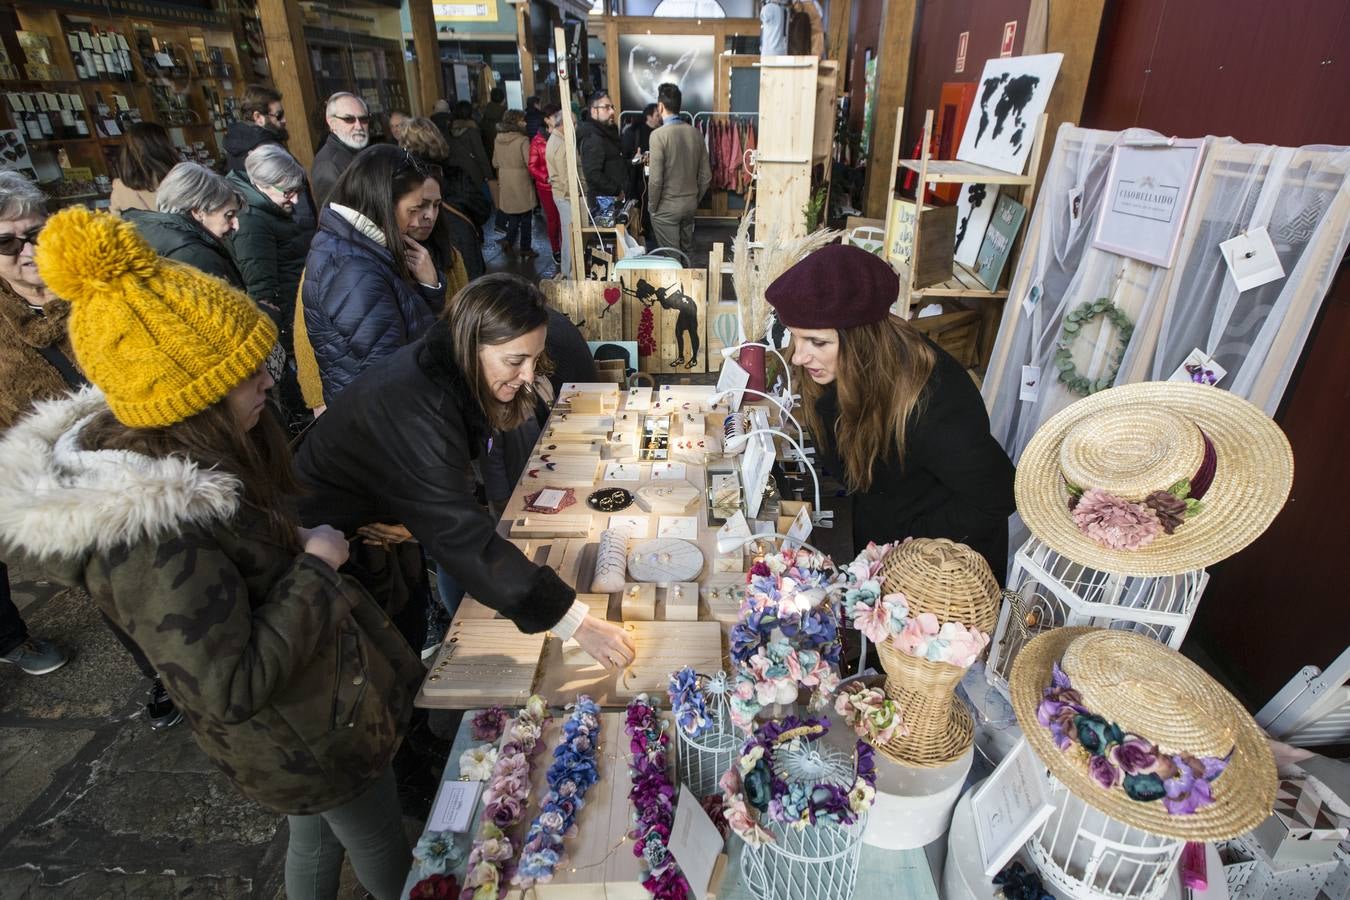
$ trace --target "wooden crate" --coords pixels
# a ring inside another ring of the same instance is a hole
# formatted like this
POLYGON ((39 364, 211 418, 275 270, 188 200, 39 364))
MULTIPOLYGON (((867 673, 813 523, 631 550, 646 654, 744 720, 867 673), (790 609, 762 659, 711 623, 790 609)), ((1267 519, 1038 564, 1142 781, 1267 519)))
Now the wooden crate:
POLYGON ((894 266, 904 270, 914 267, 913 287, 921 288, 944 282, 952 277, 957 214, 957 206, 923 206, 923 228, 918 230, 919 244, 916 253, 913 244, 916 220, 916 206, 913 200, 898 198, 892 204, 887 256, 894 266))

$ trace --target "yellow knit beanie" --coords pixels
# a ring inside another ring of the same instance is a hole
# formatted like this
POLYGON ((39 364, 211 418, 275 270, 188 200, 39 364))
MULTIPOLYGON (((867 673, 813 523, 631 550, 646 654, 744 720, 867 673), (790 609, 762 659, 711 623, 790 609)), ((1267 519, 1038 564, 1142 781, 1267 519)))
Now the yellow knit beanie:
POLYGON ((129 427, 147 428, 171 425, 210 408, 255 373, 277 340, 276 326, 245 294, 195 268, 160 258, 130 223, 104 213, 74 206, 54 215, 43 229, 36 255, 37 269, 48 287, 72 306, 68 327, 71 343, 85 377, 102 390, 115 417, 129 427))

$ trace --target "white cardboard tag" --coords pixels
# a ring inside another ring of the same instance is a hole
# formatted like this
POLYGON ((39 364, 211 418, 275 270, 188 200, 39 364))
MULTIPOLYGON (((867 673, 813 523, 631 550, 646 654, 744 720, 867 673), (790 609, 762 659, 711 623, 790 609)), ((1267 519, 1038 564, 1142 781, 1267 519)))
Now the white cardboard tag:
POLYGON ((1220 243, 1220 249, 1239 292, 1248 290, 1282 278, 1285 274, 1272 242, 1265 227, 1258 227, 1220 243))
POLYGON ((1172 382, 1192 382, 1202 384, 1215 385, 1227 375, 1226 370, 1211 357, 1199 348, 1194 348, 1168 380, 1172 382))
POLYGON ((1019 400, 1025 402, 1034 402, 1038 399, 1040 386, 1040 367, 1032 365, 1023 365, 1021 369, 1021 380, 1019 390, 1019 400))
POLYGON ((784 543, 787 547, 795 550, 800 548, 810 535, 813 527, 810 515, 805 508, 801 508, 798 512, 786 534, 784 543))
POLYGON ((706 896, 709 881, 718 857, 724 845, 721 837, 708 815, 688 788, 681 786, 668 846, 689 884, 692 896, 700 898, 706 896))
POLYGON ((468 830, 482 784, 476 781, 456 781, 443 782, 435 800, 432 813, 426 827, 430 831, 448 830, 454 832, 464 832, 468 830))

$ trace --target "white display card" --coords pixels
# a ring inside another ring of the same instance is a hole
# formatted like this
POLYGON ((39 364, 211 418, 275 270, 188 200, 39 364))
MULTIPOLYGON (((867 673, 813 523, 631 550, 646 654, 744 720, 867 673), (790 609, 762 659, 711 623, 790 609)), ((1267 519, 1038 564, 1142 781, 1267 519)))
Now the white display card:
POLYGON ((476 781, 462 781, 456 780, 443 782, 435 800, 430 818, 426 826, 428 831, 449 831, 461 833, 469 829, 482 784, 476 781))
POLYGON ((706 897, 709 882, 718 857, 721 853, 724 843, 712 821, 697 799, 687 787, 681 786, 668 844, 668 848, 689 884, 693 897, 706 897))
POLYGON ((697 518, 693 516, 660 516, 658 521, 657 536, 662 537, 678 538, 693 541, 697 540, 698 534, 697 518))
POLYGON ((636 482, 640 480, 641 472, 640 464, 633 462, 611 462, 606 465, 603 476, 603 481, 608 482, 614 481, 621 482, 636 482))
POLYGON ((670 462, 656 462, 651 465, 651 480, 680 480, 686 478, 686 464, 670 462))
POLYGON ((990 776, 971 796, 971 806, 980 853, 985 866, 985 875, 992 876, 999 872, 1055 810, 1049 798, 1044 767, 1024 737, 1008 754, 990 776))

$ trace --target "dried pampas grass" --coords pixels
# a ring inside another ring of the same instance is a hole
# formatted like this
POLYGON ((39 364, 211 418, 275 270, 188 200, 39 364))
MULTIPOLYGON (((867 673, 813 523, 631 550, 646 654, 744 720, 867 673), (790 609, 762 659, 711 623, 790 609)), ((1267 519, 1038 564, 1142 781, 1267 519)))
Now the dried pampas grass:
POLYGON ((759 229, 760 245, 752 250, 750 236, 755 214, 754 209, 743 216, 732 246, 733 255, 732 276, 743 340, 762 341, 768 330, 770 308, 765 298, 765 291, 774 280, 810 253, 836 241, 843 235, 843 231, 822 229, 800 238, 783 238, 779 226, 766 226, 759 229))

